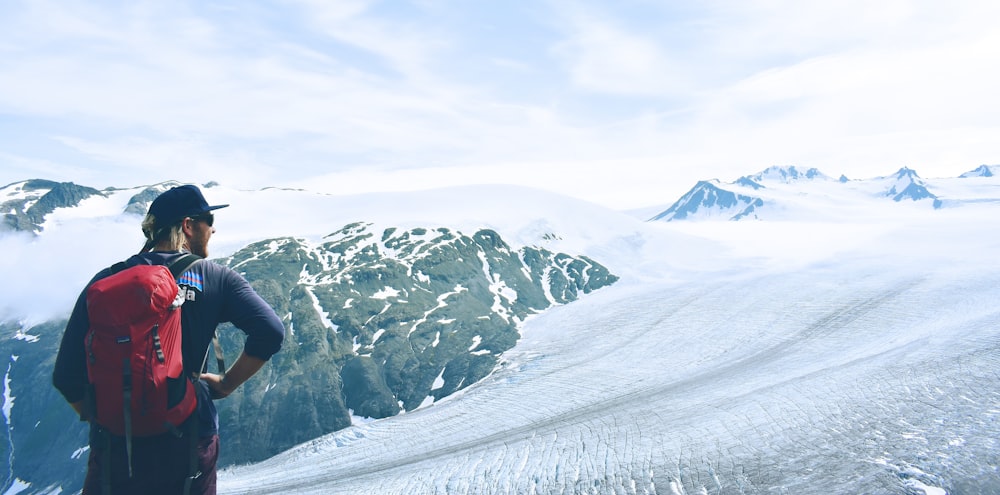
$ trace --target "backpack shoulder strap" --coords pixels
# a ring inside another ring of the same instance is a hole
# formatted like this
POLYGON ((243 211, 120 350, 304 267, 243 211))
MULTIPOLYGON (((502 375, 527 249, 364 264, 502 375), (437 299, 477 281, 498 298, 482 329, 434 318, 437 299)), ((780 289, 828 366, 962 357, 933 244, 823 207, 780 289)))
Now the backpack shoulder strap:
POLYGON ((116 263, 115 263, 109 267, 110 275, 115 274, 129 267, 128 266, 127 261, 121 261, 116 263))
POLYGON ((203 259, 196 255, 188 253, 180 257, 166 266, 168 268, 175 279, 179 279, 182 274, 189 269, 196 263, 203 259))
MULTIPOLYGON (((175 279, 179 279, 182 274, 189 269, 196 263, 202 259, 201 257, 190 253, 187 253, 166 265, 175 279)), ((110 274, 115 274, 129 267, 127 260, 115 263, 109 267, 110 274)))

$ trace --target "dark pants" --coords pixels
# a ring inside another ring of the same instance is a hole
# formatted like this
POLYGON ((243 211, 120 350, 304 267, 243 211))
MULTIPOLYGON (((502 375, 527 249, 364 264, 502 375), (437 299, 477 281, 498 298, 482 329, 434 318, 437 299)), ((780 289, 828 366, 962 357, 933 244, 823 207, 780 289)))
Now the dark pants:
MULTIPOLYGON (((112 495, 179 495, 183 493, 185 480, 190 476, 191 448, 188 436, 178 437, 169 434, 156 437, 133 439, 132 454, 132 478, 128 472, 128 461, 124 439, 119 437, 109 437, 110 444, 96 448, 92 445, 88 463, 88 470, 83 490, 83 495, 102 495, 104 491, 103 480, 107 458, 106 448, 110 448, 110 469, 111 489, 112 495)), ((190 493, 194 495, 216 495, 216 465, 219 443, 218 434, 199 439, 195 454, 201 474, 192 482, 190 493)))

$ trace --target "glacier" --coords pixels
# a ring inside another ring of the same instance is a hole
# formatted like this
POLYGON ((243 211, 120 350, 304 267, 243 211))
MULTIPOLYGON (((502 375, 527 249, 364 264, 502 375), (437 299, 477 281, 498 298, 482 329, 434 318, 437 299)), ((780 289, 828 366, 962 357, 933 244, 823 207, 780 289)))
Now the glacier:
POLYGON ((498 372, 460 396, 402 416, 349 429, 303 445, 260 464, 223 472, 219 493, 906 493, 909 486, 946 487, 954 493, 996 493, 1000 488, 997 469, 1000 420, 1000 377, 998 371, 999 272, 967 273, 962 278, 897 271, 886 273, 878 265, 845 270, 841 266, 694 285, 673 284, 613 287, 532 320, 524 329, 524 338, 498 372))
POLYGON ((853 204, 839 217, 821 221, 648 223, 629 235, 609 235, 587 249, 622 278, 621 282, 526 320, 521 339, 489 377, 456 395, 396 417, 361 424, 303 444, 261 463, 220 471, 219 493, 526 494, 827 494, 831 493, 966 494, 1000 493, 1000 271, 1000 209, 994 201, 941 209, 853 204))

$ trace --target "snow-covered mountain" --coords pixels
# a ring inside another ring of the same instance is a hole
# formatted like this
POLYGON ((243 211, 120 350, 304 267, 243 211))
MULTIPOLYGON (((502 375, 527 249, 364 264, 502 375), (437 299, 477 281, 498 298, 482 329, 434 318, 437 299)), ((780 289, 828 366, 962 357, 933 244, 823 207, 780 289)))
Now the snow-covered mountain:
POLYGON ((1000 170, 1000 166, 995 165, 993 166, 986 165, 982 165, 971 171, 964 173, 960 175, 961 178, 976 177, 991 177, 997 174, 1000 170))
MULTIPOLYGON (((757 218, 756 211, 765 205, 763 199, 754 195, 746 194, 724 189, 716 179, 712 181, 701 181, 668 209, 652 218, 652 220, 662 220, 666 221, 694 219, 718 219, 739 220, 743 218, 757 218)), ((764 187, 749 179, 744 178, 734 183, 742 188, 757 190, 764 187)))
MULTIPOLYGON (((286 315, 295 340, 241 396, 223 400, 223 449, 254 450, 237 432, 263 417, 278 416, 299 427, 311 418, 341 417, 327 397, 284 395, 295 370, 292 357, 306 347, 327 347, 325 352, 364 355, 390 319, 429 346, 439 331, 407 316, 419 283, 429 271, 418 263, 422 249, 456 247, 458 256, 442 249, 434 279, 460 274, 478 282, 498 321, 512 321, 510 347, 496 346, 471 334, 456 347, 467 359, 486 349, 497 359, 480 381, 459 388, 460 377, 428 371, 430 387, 390 392, 406 412, 351 424, 328 435, 304 435, 300 444, 263 462, 223 470, 219 493, 602 493, 996 493, 1000 488, 995 452, 1000 434, 1000 362, 995 358, 1000 340, 1000 258, 1000 180, 991 176, 922 180, 942 204, 937 208, 927 199, 894 201, 887 193, 910 175, 842 182, 818 173, 773 170, 740 179, 764 201, 777 198, 756 222, 648 222, 587 203, 525 188, 485 187, 343 197, 288 190, 238 191, 219 185, 204 189, 210 202, 233 204, 218 214, 213 256, 255 278, 272 278, 276 284, 262 287, 286 315), (386 311, 386 322, 355 326, 337 315, 349 299, 386 311), (388 281, 343 287, 345 280, 375 269, 388 281), (574 283, 552 284, 553 274, 601 286, 589 292, 574 283), (309 404, 292 422, 278 404, 309 404), (579 289, 566 302, 555 299, 554 287, 579 289), (473 261, 466 271, 456 259, 473 261)), ((53 493, 71 486, 22 473, 77 469, 87 453, 80 426, 47 383, 52 358, 29 350, 52 344, 61 328, 45 316, 65 311, 90 273, 139 247, 138 216, 122 213, 142 188, 103 191, 46 214, 35 228, 0 235, 0 243, 19 260, 1 265, 8 280, 65 280, 66 293, 33 282, 4 294, 3 350, 10 356, 3 403, 13 470, 7 485, 9 493, 53 493), (27 458, 47 461, 20 472, 17 463, 27 458), (51 302, 32 304, 44 292, 51 302)), ((441 326, 481 301, 450 303, 441 326)), ((357 373, 339 374, 344 385, 364 383, 368 367, 358 364, 357 373)))
POLYGON ((37 179, 10 184, 0 190, 0 209, 4 214, 4 226, 12 230, 38 232, 40 225, 48 214, 52 213, 58 208, 69 208, 77 206, 84 200, 95 195, 103 195, 95 189, 70 183, 61 183, 37 179))
POLYGON ((756 183, 768 181, 787 182, 803 179, 819 179, 828 180, 830 178, 815 168, 811 168, 803 172, 799 171, 796 167, 792 166, 786 167, 772 166, 759 173, 749 176, 744 176, 744 179, 749 179, 756 183))
MULTIPOLYGON (((972 201, 980 200, 982 184, 969 184, 991 176, 996 168, 984 165, 957 178, 922 179, 915 170, 904 167, 891 175, 853 181, 842 175, 836 181, 813 167, 803 172, 794 167, 771 167, 759 173, 742 177, 730 183, 722 183, 717 180, 701 181, 668 208, 653 216, 651 220, 668 221, 689 220, 828 220, 841 216, 855 214, 855 207, 862 203, 865 209, 875 209, 881 215, 891 215, 897 208, 876 203, 890 200, 899 203, 915 203, 918 209, 932 209, 957 207, 972 201)), ((990 190, 987 197, 995 197, 990 190)))

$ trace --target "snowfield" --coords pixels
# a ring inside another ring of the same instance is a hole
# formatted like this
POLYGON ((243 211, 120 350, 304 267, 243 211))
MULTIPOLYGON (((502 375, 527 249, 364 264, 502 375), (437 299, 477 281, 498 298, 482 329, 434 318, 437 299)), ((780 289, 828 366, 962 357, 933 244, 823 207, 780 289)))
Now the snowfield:
POLYGON ((1000 493, 1000 262, 1000 206, 987 200, 936 210, 922 203, 871 204, 866 216, 831 213, 824 221, 720 222, 649 224, 594 240, 584 251, 623 277, 620 283, 528 320, 522 328, 523 338, 491 376, 462 393, 405 415, 355 426, 305 444, 259 464, 221 471, 219 493, 468 494, 723 494, 746 493, 809 494, 851 493, 954 494, 1000 493))
POLYGON ((884 273, 872 267, 848 272, 839 267, 698 285, 622 285, 590 296, 584 304, 570 304, 531 321, 505 367, 460 397, 399 417, 345 430, 250 467, 224 472, 219 493, 907 493, 907 487, 947 487, 951 493, 992 493, 1000 489, 997 458, 1000 423, 1000 378, 998 370, 1000 272, 970 273, 961 278, 900 272, 884 273))

